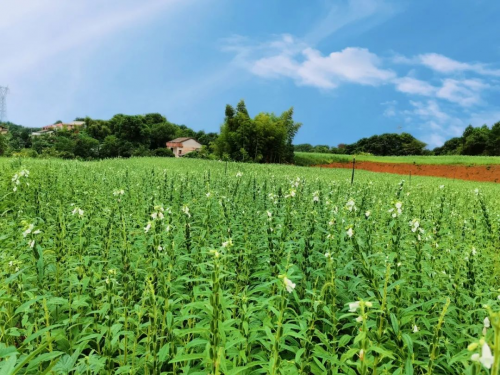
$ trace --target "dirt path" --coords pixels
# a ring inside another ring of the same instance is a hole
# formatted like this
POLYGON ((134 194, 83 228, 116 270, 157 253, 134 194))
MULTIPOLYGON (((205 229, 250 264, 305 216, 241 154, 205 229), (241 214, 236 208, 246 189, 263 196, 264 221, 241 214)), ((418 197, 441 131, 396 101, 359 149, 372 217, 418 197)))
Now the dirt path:
MULTIPOLYGON (((356 162, 356 169, 359 169, 376 172, 389 173, 407 175, 411 174, 415 175, 441 177, 458 179, 475 181, 496 182, 500 182, 500 165, 484 166, 444 165, 420 165, 397 163, 383 163, 362 161, 364 162, 356 162)), ((330 163, 332 164, 319 165, 316 167, 329 168, 352 168, 352 163, 330 163)))

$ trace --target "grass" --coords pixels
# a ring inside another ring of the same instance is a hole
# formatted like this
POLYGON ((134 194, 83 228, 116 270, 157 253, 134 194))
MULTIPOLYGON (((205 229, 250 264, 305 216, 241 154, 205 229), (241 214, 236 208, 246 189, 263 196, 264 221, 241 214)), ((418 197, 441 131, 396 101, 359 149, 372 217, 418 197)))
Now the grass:
POLYGON ((500 184, 455 181, 416 176, 406 183, 398 176, 359 171, 352 186, 349 170, 249 164, 170 158, 138 158, 92 162, 0 158, 0 374, 104 374, 171 375, 192 374, 231 375, 436 374, 499 374, 500 366, 500 184))
MULTIPOLYGON (((387 163, 429 164, 446 165, 500 165, 500 157, 480 156, 463 156, 459 155, 451 156, 380 156, 356 155, 356 161, 363 161, 387 163)), ((295 152, 295 164, 301 166, 307 166, 334 163, 351 163, 354 155, 342 155, 315 153, 295 152)))

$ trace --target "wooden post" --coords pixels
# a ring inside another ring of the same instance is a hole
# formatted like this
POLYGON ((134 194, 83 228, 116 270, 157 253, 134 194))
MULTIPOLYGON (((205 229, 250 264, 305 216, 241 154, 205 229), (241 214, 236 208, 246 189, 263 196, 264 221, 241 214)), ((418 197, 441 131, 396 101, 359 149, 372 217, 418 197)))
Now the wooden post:
POLYGON ((352 170, 351 185, 352 187, 354 179, 355 167, 355 156, 353 159, 352 170))

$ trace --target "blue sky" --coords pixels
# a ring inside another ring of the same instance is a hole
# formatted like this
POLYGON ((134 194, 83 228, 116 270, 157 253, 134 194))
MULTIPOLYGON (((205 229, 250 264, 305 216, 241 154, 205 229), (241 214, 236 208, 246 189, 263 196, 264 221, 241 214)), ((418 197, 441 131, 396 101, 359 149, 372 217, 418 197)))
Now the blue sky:
POLYGON ((407 131, 433 147, 458 134, 469 124, 479 126, 500 121, 500 2, 496 0, 420 0, 416 1, 362 0, 114 0, 24 0, 0 2, 0 85, 9 85, 8 120, 27 126, 40 127, 58 120, 69 121, 81 116, 108 119, 117 113, 136 114, 159 112, 175 123, 185 124, 196 130, 217 131, 223 121, 225 105, 244 99, 251 114, 266 111, 280 113, 291 106, 295 107, 295 119, 303 123, 295 143, 328 144, 351 143, 362 137, 385 132, 407 131))

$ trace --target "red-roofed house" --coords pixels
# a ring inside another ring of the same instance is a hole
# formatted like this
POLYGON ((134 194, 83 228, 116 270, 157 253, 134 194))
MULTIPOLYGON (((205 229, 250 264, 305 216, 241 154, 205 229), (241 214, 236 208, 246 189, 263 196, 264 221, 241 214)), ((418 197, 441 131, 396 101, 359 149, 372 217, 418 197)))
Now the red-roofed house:
POLYGON ((177 138, 171 141, 167 142, 166 146, 171 149, 176 157, 180 157, 190 152, 202 149, 202 145, 193 138, 187 137, 183 137, 181 138, 177 138))
POLYGON ((49 130, 57 130, 62 129, 64 128, 68 130, 72 130, 74 129, 85 125, 85 121, 72 121, 74 122, 66 123, 61 123, 45 126, 42 128, 44 131, 49 130))

